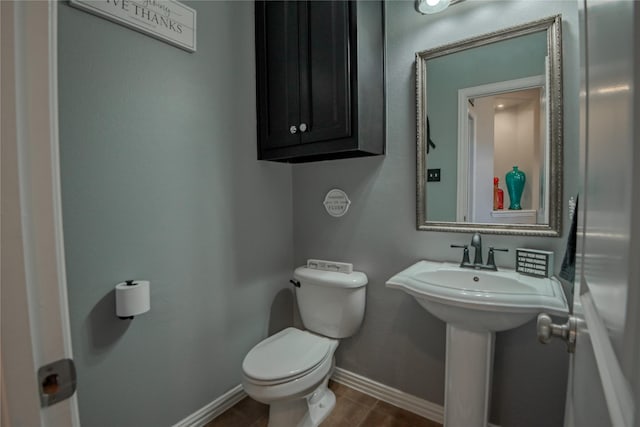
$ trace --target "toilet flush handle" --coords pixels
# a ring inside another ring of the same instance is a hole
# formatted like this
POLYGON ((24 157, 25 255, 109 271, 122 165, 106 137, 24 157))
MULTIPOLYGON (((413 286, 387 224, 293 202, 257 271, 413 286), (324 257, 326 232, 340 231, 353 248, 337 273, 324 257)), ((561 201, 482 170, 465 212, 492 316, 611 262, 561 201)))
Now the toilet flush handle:
POLYGON ((299 281, 294 279, 292 279, 288 281, 296 287, 299 288, 301 286, 299 281))

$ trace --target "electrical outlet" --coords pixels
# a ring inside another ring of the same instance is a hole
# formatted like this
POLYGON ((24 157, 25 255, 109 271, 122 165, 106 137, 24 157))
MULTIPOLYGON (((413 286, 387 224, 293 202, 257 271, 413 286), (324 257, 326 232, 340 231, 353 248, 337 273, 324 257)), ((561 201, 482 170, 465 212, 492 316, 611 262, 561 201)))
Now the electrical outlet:
POLYGON ((427 169, 427 182, 440 182, 441 178, 441 169, 427 169))

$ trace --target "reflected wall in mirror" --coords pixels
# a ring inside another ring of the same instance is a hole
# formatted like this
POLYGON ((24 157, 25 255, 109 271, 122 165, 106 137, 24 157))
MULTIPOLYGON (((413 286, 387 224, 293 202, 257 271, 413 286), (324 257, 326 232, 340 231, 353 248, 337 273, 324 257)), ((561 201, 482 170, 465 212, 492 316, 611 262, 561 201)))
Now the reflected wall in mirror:
POLYGON ((417 124, 417 227, 422 230, 451 231, 481 231, 499 234, 559 236, 561 232, 562 188, 562 92, 560 15, 425 51, 416 53, 417 124), (506 176, 515 168, 526 177, 521 194, 509 194, 506 176), (500 203, 500 192, 494 184, 496 177, 504 200, 500 203), (435 180, 430 170, 440 170, 435 180))

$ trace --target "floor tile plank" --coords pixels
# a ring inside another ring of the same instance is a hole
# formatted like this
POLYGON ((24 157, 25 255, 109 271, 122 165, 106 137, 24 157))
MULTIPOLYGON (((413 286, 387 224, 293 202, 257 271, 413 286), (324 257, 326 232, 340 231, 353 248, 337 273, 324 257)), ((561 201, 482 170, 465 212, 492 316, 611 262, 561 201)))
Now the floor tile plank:
MULTIPOLYGON (((330 380, 329 386, 336 396, 336 406, 326 420, 319 427, 442 427, 442 425, 377 399, 330 380)), ((204 427, 267 427, 268 421, 268 405, 257 402, 247 397, 204 427)))

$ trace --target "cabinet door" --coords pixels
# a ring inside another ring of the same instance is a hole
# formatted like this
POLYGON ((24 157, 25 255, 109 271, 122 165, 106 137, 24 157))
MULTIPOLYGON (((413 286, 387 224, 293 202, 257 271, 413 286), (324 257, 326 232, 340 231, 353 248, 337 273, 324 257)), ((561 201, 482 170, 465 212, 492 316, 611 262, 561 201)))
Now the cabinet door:
POLYGON ((350 1, 310 1, 298 3, 300 18, 299 34, 300 46, 300 101, 301 123, 307 124, 307 131, 300 134, 302 143, 311 143, 350 137, 352 132, 351 111, 350 52, 350 1))
POLYGON ((256 53, 258 109, 258 128, 261 153, 266 148, 284 147, 300 143, 300 137, 297 129, 300 123, 299 104, 299 40, 298 35, 299 21, 298 3, 294 1, 257 1, 255 6, 256 24, 256 53), (295 133, 291 132, 291 126, 295 126, 295 133))

